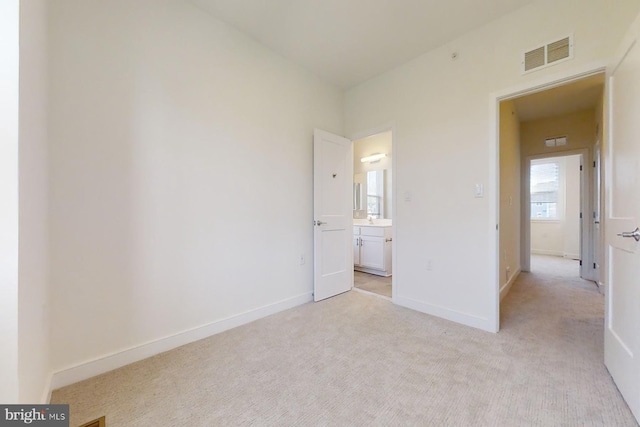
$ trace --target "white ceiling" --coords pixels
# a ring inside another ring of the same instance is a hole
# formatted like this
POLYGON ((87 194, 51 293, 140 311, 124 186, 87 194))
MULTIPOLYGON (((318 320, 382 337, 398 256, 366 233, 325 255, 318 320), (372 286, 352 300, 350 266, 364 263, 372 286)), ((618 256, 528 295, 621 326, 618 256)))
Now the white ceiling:
POLYGON ((545 118, 574 112, 595 107, 603 95, 604 85, 604 74, 599 74, 575 82, 554 88, 514 99, 515 106, 520 122, 542 119, 545 118))
POLYGON ((349 88, 406 62, 461 35, 526 5, 535 0, 189 0, 219 19, 233 26, 292 61, 305 67, 317 75, 343 88, 349 88))

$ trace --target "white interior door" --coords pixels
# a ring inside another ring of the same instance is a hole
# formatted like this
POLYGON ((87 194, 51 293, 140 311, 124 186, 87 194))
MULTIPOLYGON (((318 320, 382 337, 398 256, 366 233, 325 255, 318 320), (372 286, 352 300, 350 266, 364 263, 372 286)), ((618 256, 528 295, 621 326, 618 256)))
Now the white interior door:
POLYGON ((606 151, 607 158, 606 179, 606 211, 605 216, 606 272, 607 296, 605 312, 605 363, 619 389, 636 418, 640 420, 640 244, 632 233, 640 224, 640 123, 640 48, 636 42, 640 20, 636 19, 624 48, 618 57, 623 59, 608 71, 609 115, 609 139, 606 151))
POLYGON ((353 219, 352 193, 353 179, 353 155, 352 142, 346 138, 316 129, 314 133, 314 300, 318 301, 351 290, 353 283, 353 219))

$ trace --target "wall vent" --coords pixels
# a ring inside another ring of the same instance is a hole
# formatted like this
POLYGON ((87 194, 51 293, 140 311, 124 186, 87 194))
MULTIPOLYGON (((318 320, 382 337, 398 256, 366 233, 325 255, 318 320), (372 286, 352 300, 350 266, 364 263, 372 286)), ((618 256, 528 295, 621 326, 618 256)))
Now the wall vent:
POLYGON ((526 73, 553 65, 560 62, 573 58, 573 36, 570 35, 559 40, 554 41, 527 51, 522 56, 522 74, 526 73))

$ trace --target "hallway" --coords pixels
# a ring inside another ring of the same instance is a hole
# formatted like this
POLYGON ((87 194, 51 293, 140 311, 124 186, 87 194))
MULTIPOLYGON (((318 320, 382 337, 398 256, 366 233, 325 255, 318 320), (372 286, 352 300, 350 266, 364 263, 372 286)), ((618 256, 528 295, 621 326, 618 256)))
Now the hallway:
POLYGON ((515 336, 518 344, 527 347, 528 359, 526 363, 530 372, 529 387, 547 396, 553 387, 560 401, 546 403, 554 406, 568 404, 564 411, 579 413, 583 411, 594 419, 573 420, 580 425, 608 425, 601 417, 606 411, 613 411, 620 417, 615 425, 636 425, 604 365, 604 297, 595 283, 579 278, 579 262, 558 257, 534 255, 531 261, 531 273, 521 273, 510 292, 501 303, 501 334, 515 336))

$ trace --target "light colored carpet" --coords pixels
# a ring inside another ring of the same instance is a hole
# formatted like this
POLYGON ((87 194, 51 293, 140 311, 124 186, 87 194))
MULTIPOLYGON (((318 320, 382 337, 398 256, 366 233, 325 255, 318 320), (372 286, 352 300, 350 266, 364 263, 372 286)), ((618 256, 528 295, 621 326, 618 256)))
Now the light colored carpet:
POLYGON ((391 276, 387 277, 379 276, 358 271, 354 271, 354 287, 370 292, 390 298, 392 297, 392 280, 391 276))
POLYGON ((310 303, 53 392, 52 403, 71 403, 71 427, 106 414, 108 426, 147 426, 322 425, 534 426, 637 426, 635 421, 603 365, 603 298, 594 285, 553 272, 548 275, 542 267, 541 272, 522 274, 502 304, 502 331, 493 335, 396 306, 381 298, 352 291, 319 303, 310 303))

